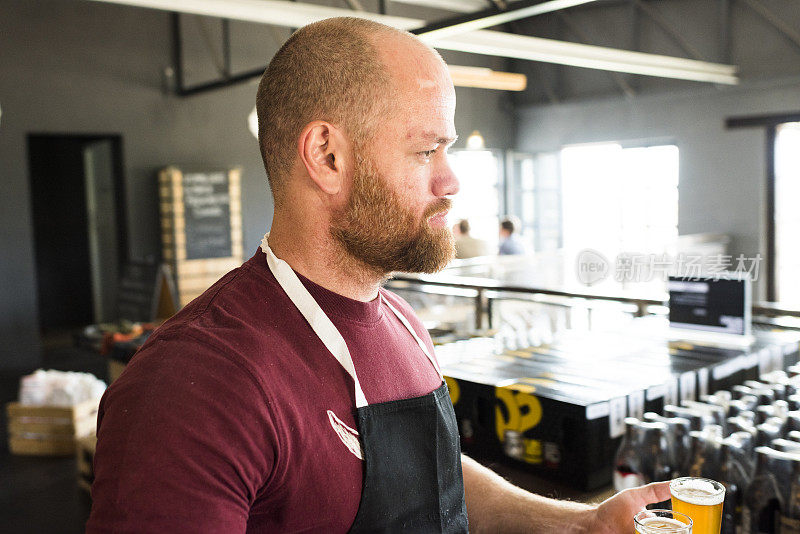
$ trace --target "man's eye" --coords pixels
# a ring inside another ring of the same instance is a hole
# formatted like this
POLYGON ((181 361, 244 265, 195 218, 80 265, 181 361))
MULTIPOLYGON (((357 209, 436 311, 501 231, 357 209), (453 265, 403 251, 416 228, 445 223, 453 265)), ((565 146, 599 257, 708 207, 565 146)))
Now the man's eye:
POLYGON ((432 149, 434 150, 429 150, 423 151, 419 153, 420 155, 426 158, 429 158, 433 156, 431 155, 434 155, 436 151, 436 149, 432 149))

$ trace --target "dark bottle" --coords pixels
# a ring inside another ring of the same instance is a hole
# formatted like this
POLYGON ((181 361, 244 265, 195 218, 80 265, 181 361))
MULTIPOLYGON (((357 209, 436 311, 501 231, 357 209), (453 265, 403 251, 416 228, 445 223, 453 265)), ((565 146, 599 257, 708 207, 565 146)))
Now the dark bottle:
POLYGON ((711 447, 709 441, 716 437, 703 432, 695 431, 690 431, 690 443, 689 454, 681 472, 684 476, 695 477, 707 477, 711 468, 711 460, 709 452, 711 447))
POLYGON ((689 435, 691 422, 689 420, 679 417, 674 417, 670 418, 661 416, 652 412, 647 412, 643 416, 646 421, 661 422, 667 425, 670 454, 670 465, 673 477, 679 476, 684 465, 687 461, 690 446, 689 435))
POLYGON ((641 470, 645 483, 668 480, 672 479, 672 453, 668 436, 668 426, 662 422, 641 422, 639 426, 641 434, 640 442, 641 470))
POLYGON ((753 475, 755 468, 754 456, 755 442, 755 435, 749 432, 735 432, 726 438, 730 445, 729 455, 742 467, 747 477, 748 484, 753 475))
POLYGON ((763 446, 768 446, 772 440, 781 437, 782 433, 782 426, 779 420, 771 418, 762 424, 756 426, 756 446, 760 447, 763 446))
MULTIPOLYGON (((728 410, 727 414, 729 418, 737 416, 741 412, 750 410, 752 406, 747 402, 743 400, 732 400, 728 405, 728 410)), ((755 397, 752 398, 755 399, 755 397)))
POLYGON ((740 412, 738 416, 740 419, 744 419, 748 421, 750 425, 755 426, 755 422, 756 418, 755 413, 756 412, 749 410, 741 412, 740 412))
POLYGON ((717 405, 694 401, 683 401, 683 406, 709 414, 713 419, 714 423, 722 427, 724 432, 726 426, 727 412, 725 408, 717 405))
POLYGON ((785 401, 787 394, 787 389, 785 385, 780 383, 772 383, 767 386, 772 389, 775 393, 775 399, 778 400, 785 401))
POLYGON ((770 460, 773 451, 767 447, 757 447, 756 452, 756 469, 752 480, 745 491, 742 512, 742 518, 743 532, 747 534, 776 534, 780 515, 783 508, 783 499, 775 476, 770 468, 770 460))
POLYGON ((784 400, 778 400, 773 403, 773 407, 775 410, 775 416, 779 417, 785 421, 787 417, 790 412, 788 402, 784 400))
POLYGON ((700 410, 672 405, 666 405, 664 408, 664 414, 670 417, 681 417, 690 421, 692 430, 697 431, 703 430, 706 426, 715 424, 714 417, 710 413, 700 410))
POLYGON ((759 405, 764 406, 770 405, 776 400, 776 395, 774 390, 769 388, 763 388, 761 389, 753 390, 753 394, 757 397, 759 405))
POLYGON ((744 490, 747 486, 748 478, 744 468, 736 458, 741 456, 738 442, 734 439, 727 438, 721 442, 719 480, 725 487, 725 496, 723 505, 721 534, 737 534, 742 523, 742 507, 744 490))
POLYGON ((646 483, 642 473, 641 456, 641 442, 640 421, 635 418, 629 417, 625 419, 626 430, 615 458, 614 487, 616 491, 620 491, 629 488, 641 486, 646 483))
POLYGON ((741 385, 736 385, 731 388, 731 392, 734 399, 740 399, 745 396, 753 394, 753 390, 747 386, 741 385))
POLYGON ((791 431, 800 431, 800 412, 796 411, 791 411, 787 413, 784 430, 785 430, 787 434, 791 431))
POLYGON ((738 416, 734 417, 728 418, 727 423, 729 431, 732 433, 744 431, 750 433, 754 436, 756 435, 756 431, 755 427, 750 420, 745 417, 738 416))
POLYGON ((754 390, 758 391, 762 389, 773 391, 773 400, 785 400, 786 396, 786 387, 780 383, 767 383, 759 381, 745 381, 745 385, 752 388, 754 390))
POLYGON ((778 451, 785 452, 791 452, 800 453, 800 442, 793 441, 781 438, 772 440, 770 447, 778 451))
POLYGON ((758 425, 763 424, 766 420, 775 415, 775 411, 774 406, 770 405, 768 406, 758 406, 755 412, 756 416, 756 424, 758 425))
POLYGON ((780 530, 781 534, 800 534, 800 458, 793 462, 793 466, 786 503, 782 514, 780 520, 781 529, 780 530))
POLYGON ((747 410, 754 411, 759 404, 758 396, 752 395, 747 395, 742 397, 738 400, 745 404, 747 406, 747 410))

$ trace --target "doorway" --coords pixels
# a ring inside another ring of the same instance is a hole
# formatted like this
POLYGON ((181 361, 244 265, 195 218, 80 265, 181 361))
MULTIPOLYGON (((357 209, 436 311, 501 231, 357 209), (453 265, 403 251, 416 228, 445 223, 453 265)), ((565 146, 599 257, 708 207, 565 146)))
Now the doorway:
POLYGON ((28 145, 40 330, 46 336, 93 323, 115 320, 119 268, 127 253, 127 244, 121 135, 47 135, 33 134, 28 136, 28 145))

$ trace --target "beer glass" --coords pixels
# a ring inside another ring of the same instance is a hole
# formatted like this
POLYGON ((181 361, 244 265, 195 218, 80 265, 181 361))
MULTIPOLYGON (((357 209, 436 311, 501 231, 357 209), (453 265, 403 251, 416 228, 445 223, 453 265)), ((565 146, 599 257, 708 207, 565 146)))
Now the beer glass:
POLYGON ((720 534, 721 521, 725 489, 723 485, 718 482, 704 478, 684 477, 672 480, 670 484, 671 500, 673 510, 680 512, 692 518, 694 534, 720 534))
POLYGON ((684 514, 670 510, 649 510, 645 509, 634 516, 634 525, 636 534, 692 534, 692 519, 684 514))

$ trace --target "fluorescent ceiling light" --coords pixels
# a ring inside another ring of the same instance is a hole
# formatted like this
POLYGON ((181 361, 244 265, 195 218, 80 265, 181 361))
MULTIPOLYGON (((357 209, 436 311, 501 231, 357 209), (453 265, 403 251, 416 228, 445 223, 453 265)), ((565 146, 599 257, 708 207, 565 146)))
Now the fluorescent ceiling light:
POLYGON ((737 67, 680 58, 642 53, 505 33, 482 30, 431 42, 435 48, 561 64, 603 70, 725 84, 738 84, 737 67))
MULTIPOLYGON (((442 39, 432 40, 429 44, 437 48, 497 56, 561 64, 596 69, 715 83, 737 84, 736 67, 692 60, 511 34, 486 30, 480 30, 442 39)), ((344 16, 365 18, 406 30, 423 27, 426 21, 411 18, 390 16, 366 12, 296 2, 271 0, 90 0, 101 2, 261 23, 287 27, 300 27, 326 18, 344 16)))
POLYGON ((448 37, 499 25, 521 19, 535 16, 572 7, 579 5, 597 1, 598 0, 550 0, 527 7, 505 11, 472 20, 459 23, 418 34, 420 38, 428 42, 436 42, 436 40, 448 37))
POLYGON ((455 86, 515 91, 521 91, 525 89, 527 84, 527 77, 523 74, 494 71, 489 68, 465 66, 448 65, 449 72, 455 86))

